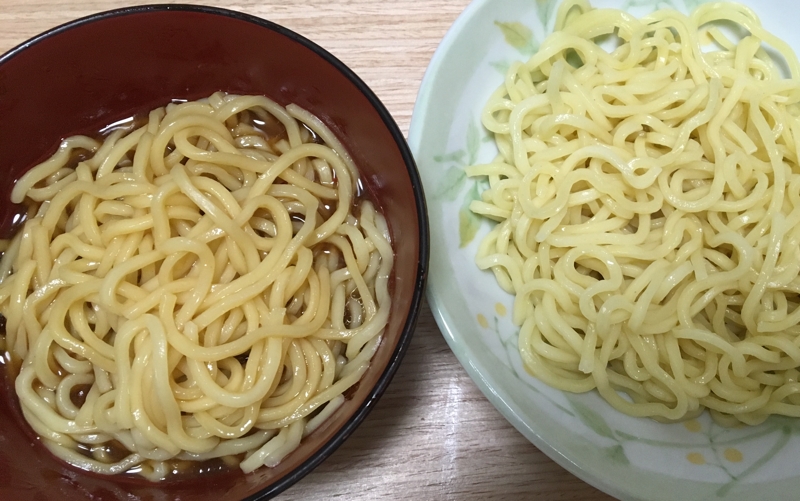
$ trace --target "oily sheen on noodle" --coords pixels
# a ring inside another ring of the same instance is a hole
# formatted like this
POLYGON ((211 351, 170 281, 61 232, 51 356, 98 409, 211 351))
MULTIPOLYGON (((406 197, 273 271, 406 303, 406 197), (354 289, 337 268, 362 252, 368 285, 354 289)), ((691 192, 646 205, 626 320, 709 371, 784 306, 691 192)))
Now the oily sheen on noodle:
POLYGON ((343 393, 360 379, 379 343, 390 308, 388 281, 394 258, 386 222, 370 201, 358 197, 358 172, 347 152, 320 120, 293 104, 284 108, 264 97, 215 94, 202 101, 173 104, 151 111, 143 122, 118 128, 99 141, 81 135, 65 139, 53 157, 29 171, 15 186, 11 201, 31 204, 27 221, 8 246, 1 263, 0 312, 6 319, 5 350, 21 366, 14 385, 26 420, 53 453, 79 468, 109 474, 133 471, 155 480, 167 477, 176 461, 203 461, 217 457, 248 472, 264 465, 275 466, 344 401, 343 393))
POLYGON ((703 4, 689 15, 664 9, 639 19, 619 10, 592 8, 586 1, 565 1, 558 13, 555 31, 529 61, 514 63, 484 109, 482 121, 495 138, 500 155, 491 163, 469 167, 468 175, 487 177, 489 185, 471 210, 499 222, 479 245, 478 267, 493 270, 502 288, 515 295, 513 319, 520 327, 519 348, 526 370, 550 385, 571 392, 597 391, 616 408, 630 415, 677 421, 709 410, 720 422, 757 424, 772 414, 800 416, 800 170, 797 159, 800 148, 800 66, 792 49, 763 28, 754 12, 736 3, 703 4), (617 36, 619 43, 609 49, 610 36, 617 36))

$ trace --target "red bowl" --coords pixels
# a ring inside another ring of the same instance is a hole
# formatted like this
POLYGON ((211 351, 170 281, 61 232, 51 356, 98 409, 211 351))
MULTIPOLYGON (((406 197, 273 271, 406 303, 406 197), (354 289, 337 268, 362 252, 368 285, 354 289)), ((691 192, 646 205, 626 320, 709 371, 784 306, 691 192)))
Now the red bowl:
POLYGON ((427 219, 421 182, 405 138, 381 102, 360 78, 327 51, 292 31, 262 19, 222 9, 181 5, 149 5, 100 13, 55 28, 24 43, 0 57, 0 164, 5 173, 0 179, 0 232, 8 233, 17 210, 8 200, 14 182, 29 168, 52 154, 63 137, 80 133, 94 133, 105 125, 177 99, 198 99, 220 90, 238 94, 263 94, 283 105, 295 103, 317 115, 339 138, 352 155, 371 194, 387 218, 396 247, 392 311, 383 340, 367 372, 342 407, 275 468, 262 468, 248 475, 234 471, 152 483, 126 476, 102 476, 75 469, 54 458, 39 442, 21 416, 11 381, 4 375, 0 405, 0 499, 29 500, 145 499, 198 500, 268 499, 300 479, 333 452, 365 418, 391 380, 409 344, 420 307, 427 271, 429 246, 427 219))

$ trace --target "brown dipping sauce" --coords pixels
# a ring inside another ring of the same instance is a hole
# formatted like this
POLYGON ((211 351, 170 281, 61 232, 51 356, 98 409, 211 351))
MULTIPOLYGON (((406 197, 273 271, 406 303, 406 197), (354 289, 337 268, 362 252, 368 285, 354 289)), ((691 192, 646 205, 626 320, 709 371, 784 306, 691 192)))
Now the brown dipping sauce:
MULTIPOLYGON (((13 414, 32 441, 42 446, 41 441, 24 418, 14 387, 14 382, 19 372, 21 361, 11 357, 5 346, 6 318, 0 313, 0 366, 0 399, 13 414)), ((246 457, 242 454, 200 461, 174 459, 167 461, 168 471, 163 482, 188 480, 199 475, 228 473, 229 474, 242 474, 237 465, 246 457)), ((250 111, 244 111, 250 116, 238 121, 247 123, 272 148, 280 141, 289 138, 282 123, 267 113, 257 115, 250 111)), ((10 239, 20 230, 28 217, 32 217, 36 207, 28 199, 22 204, 9 204, 0 219, 0 239, 10 239)), ((116 122, 90 135, 101 142, 117 129, 135 130, 147 124, 149 119, 149 111, 116 122)), ((363 201, 370 200, 380 212, 380 206, 363 183, 363 178, 358 178, 353 199, 353 213, 357 215, 357 209, 363 201)), ((111 462, 117 462, 131 454, 122 444, 115 440, 102 445, 111 462)), ((140 474, 143 465, 137 465, 121 475, 128 481, 139 483, 152 483, 140 474)), ((66 167, 73 168, 83 161, 92 156, 92 152, 75 148, 66 167)), ((90 385, 76 387, 70 395, 72 401, 78 408, 83 405, 90 385)), ((305 142, 324 144, 323 140, 306 125, 301 124, 305 142)), ((317 211, 326 218, 335 211, 335 206, 323 203, 317 211)), ((331 244, 324 243, 313 250, 316 257, 319 253, 331 253, 335 247, 331 244)), ((89 458, 93 458, 92 451, 93 446, 79 443, 77 451, 89 458)), ((359 386, 360 380, 345 391, 343 395, 348 401, 359 386)), ((235 357, 243 362, 247 360, 248 352, 235 357)), ((390 277, 389 291, 394 290, 394 277, 390 277)), ((122 160, 133 160, 131 151, 122 160)), ((351 318, 345 317, 345 326, 350 326, 351 318)), ((322 409, 318 409, 309 415, 309 420, 322 409)), ((291 375, 284 373, 281 383, 291 375)), ((173 100, 172 103, 182 103, 186 100, 173 100)), ((254 428, 246 436, 259 431, 254 428)), ((63 464, 67 464, 71 469, 75 467, 58 459, 63 464)), ((276 184, 285 182, 278 177, 276 184)), ((251 147, 245 142, 239 146, 251 147)), ((99 475, 92 472, 86 472, 93 475, 99 475)))

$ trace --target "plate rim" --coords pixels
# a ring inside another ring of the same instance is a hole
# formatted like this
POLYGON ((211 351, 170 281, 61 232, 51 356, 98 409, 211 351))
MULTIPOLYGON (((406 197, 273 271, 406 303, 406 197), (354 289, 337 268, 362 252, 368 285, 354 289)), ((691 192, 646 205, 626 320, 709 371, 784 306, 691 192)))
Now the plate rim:
MULTIPOLYGON (((436 277, 445 271, 434 272, 441 261, 439 245, 431 245, 431 272, 426 289, 426 296, 436 323, 451 350, 471 379, 499 413, 530 442, 552 460, 578 478, 609 495, 626 500, 672 499, 679 492, 689 492, 677 486, 675 492, 654 492, 656 485, 666 482, 686 480, 688 489, 699 497, 708 496, 722 484, 711 481, 701 481, 671 476, 663 470, 632 469, 632 476, 624 480, 589 461, 569 452, 569 446, 549 437, 535 419, 521 419, 521 415, 530 415, 515 403, 512 392, 498 384, 500 378, 494 376, 484 363, 471 361, 470 354, 475 351, 462 340, 464 336, 457 333, 455 312, 445 306, 446 283, 436 277)), ((447 31, 435 51, 423 75, 409 126, 408 143, 416 158, 423 180, 430 181, 429 155, 423 156, 424 141, 431 111, 431 97, 443 66, 448 60, 451 51, 459 45, 466 28, 487 5, 500 4, 501 0, 472 0, 460 14, 447 31)), ((799 475, 763 483, 759 481, 738 485, 748 487, 731 495, 730 499, 747 499, 754 488, 769 496, 792 493, 798 486, 799 475)), ((430 218, 441 213, 441 202, 436 200, 431 187, 426 185, 426 197, 430 218)), ((760 0, 738 0, 751 7, 760 0)), ((446 259, 448 270, 452 271, 452 261, 446 259)), ((442 224, 431 221, 431 230, 435 233, 435 225, 442 224)), ((721 0, 699 0, 703 2, 712 2, 721 0)), ((658 4, 660 0, 653 0, 652 4, 658 4)))

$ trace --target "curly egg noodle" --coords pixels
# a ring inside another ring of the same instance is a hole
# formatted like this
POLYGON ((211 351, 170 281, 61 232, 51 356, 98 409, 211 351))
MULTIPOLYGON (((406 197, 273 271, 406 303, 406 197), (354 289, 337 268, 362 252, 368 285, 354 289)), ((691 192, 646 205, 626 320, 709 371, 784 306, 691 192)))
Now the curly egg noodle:
POLYGON ((591 8, 585 0, 562 3, 553 32, 529 61, 514 63, 485 107, 481 120, 495 138, 500 155, 491 163, 468 167, 469 176, 488 176, 488 187, 470 209, 498 223, 478 246, 477 266, 493 271, 500 285, 514 296, 513 321, 520 325, 519 350, 526 370, 549 385, 572 393, 596 389, 614 408, 631 415, 674 421, 699 415, 706 408, 722 424, 757 424, 773 414, 800 416, 800 118, 800 64, 786 43, 764 30, 756 15, 744 6, 727 2, 702 5, 689 15, 663 9, 639 19, 619 10, 591 8))
POLYGON ((389 277, 394 260, 386 221, 370 202, 357 197, 358 173, 346 150, 320 120, 293 104, 285 108, 264 97, 215 94, 202 101, 171 104, 150 112, 145 123, 119 128, 100 141, 83 136, 67 138, 53 157, 26 173, 15 185, 11 201, 31 203, 28 218, 3 255, 0 311, 6 319, 5 348, 21 366, 14 385, 26 420, 53 453, 77 467, 108 474, 134 471, 154 480, 164 478, 184 461, 201 461, 218 458, 247 472, 278 463, 344 402, 344 392, 362 378, 379 343, 390 312, 389 277))

